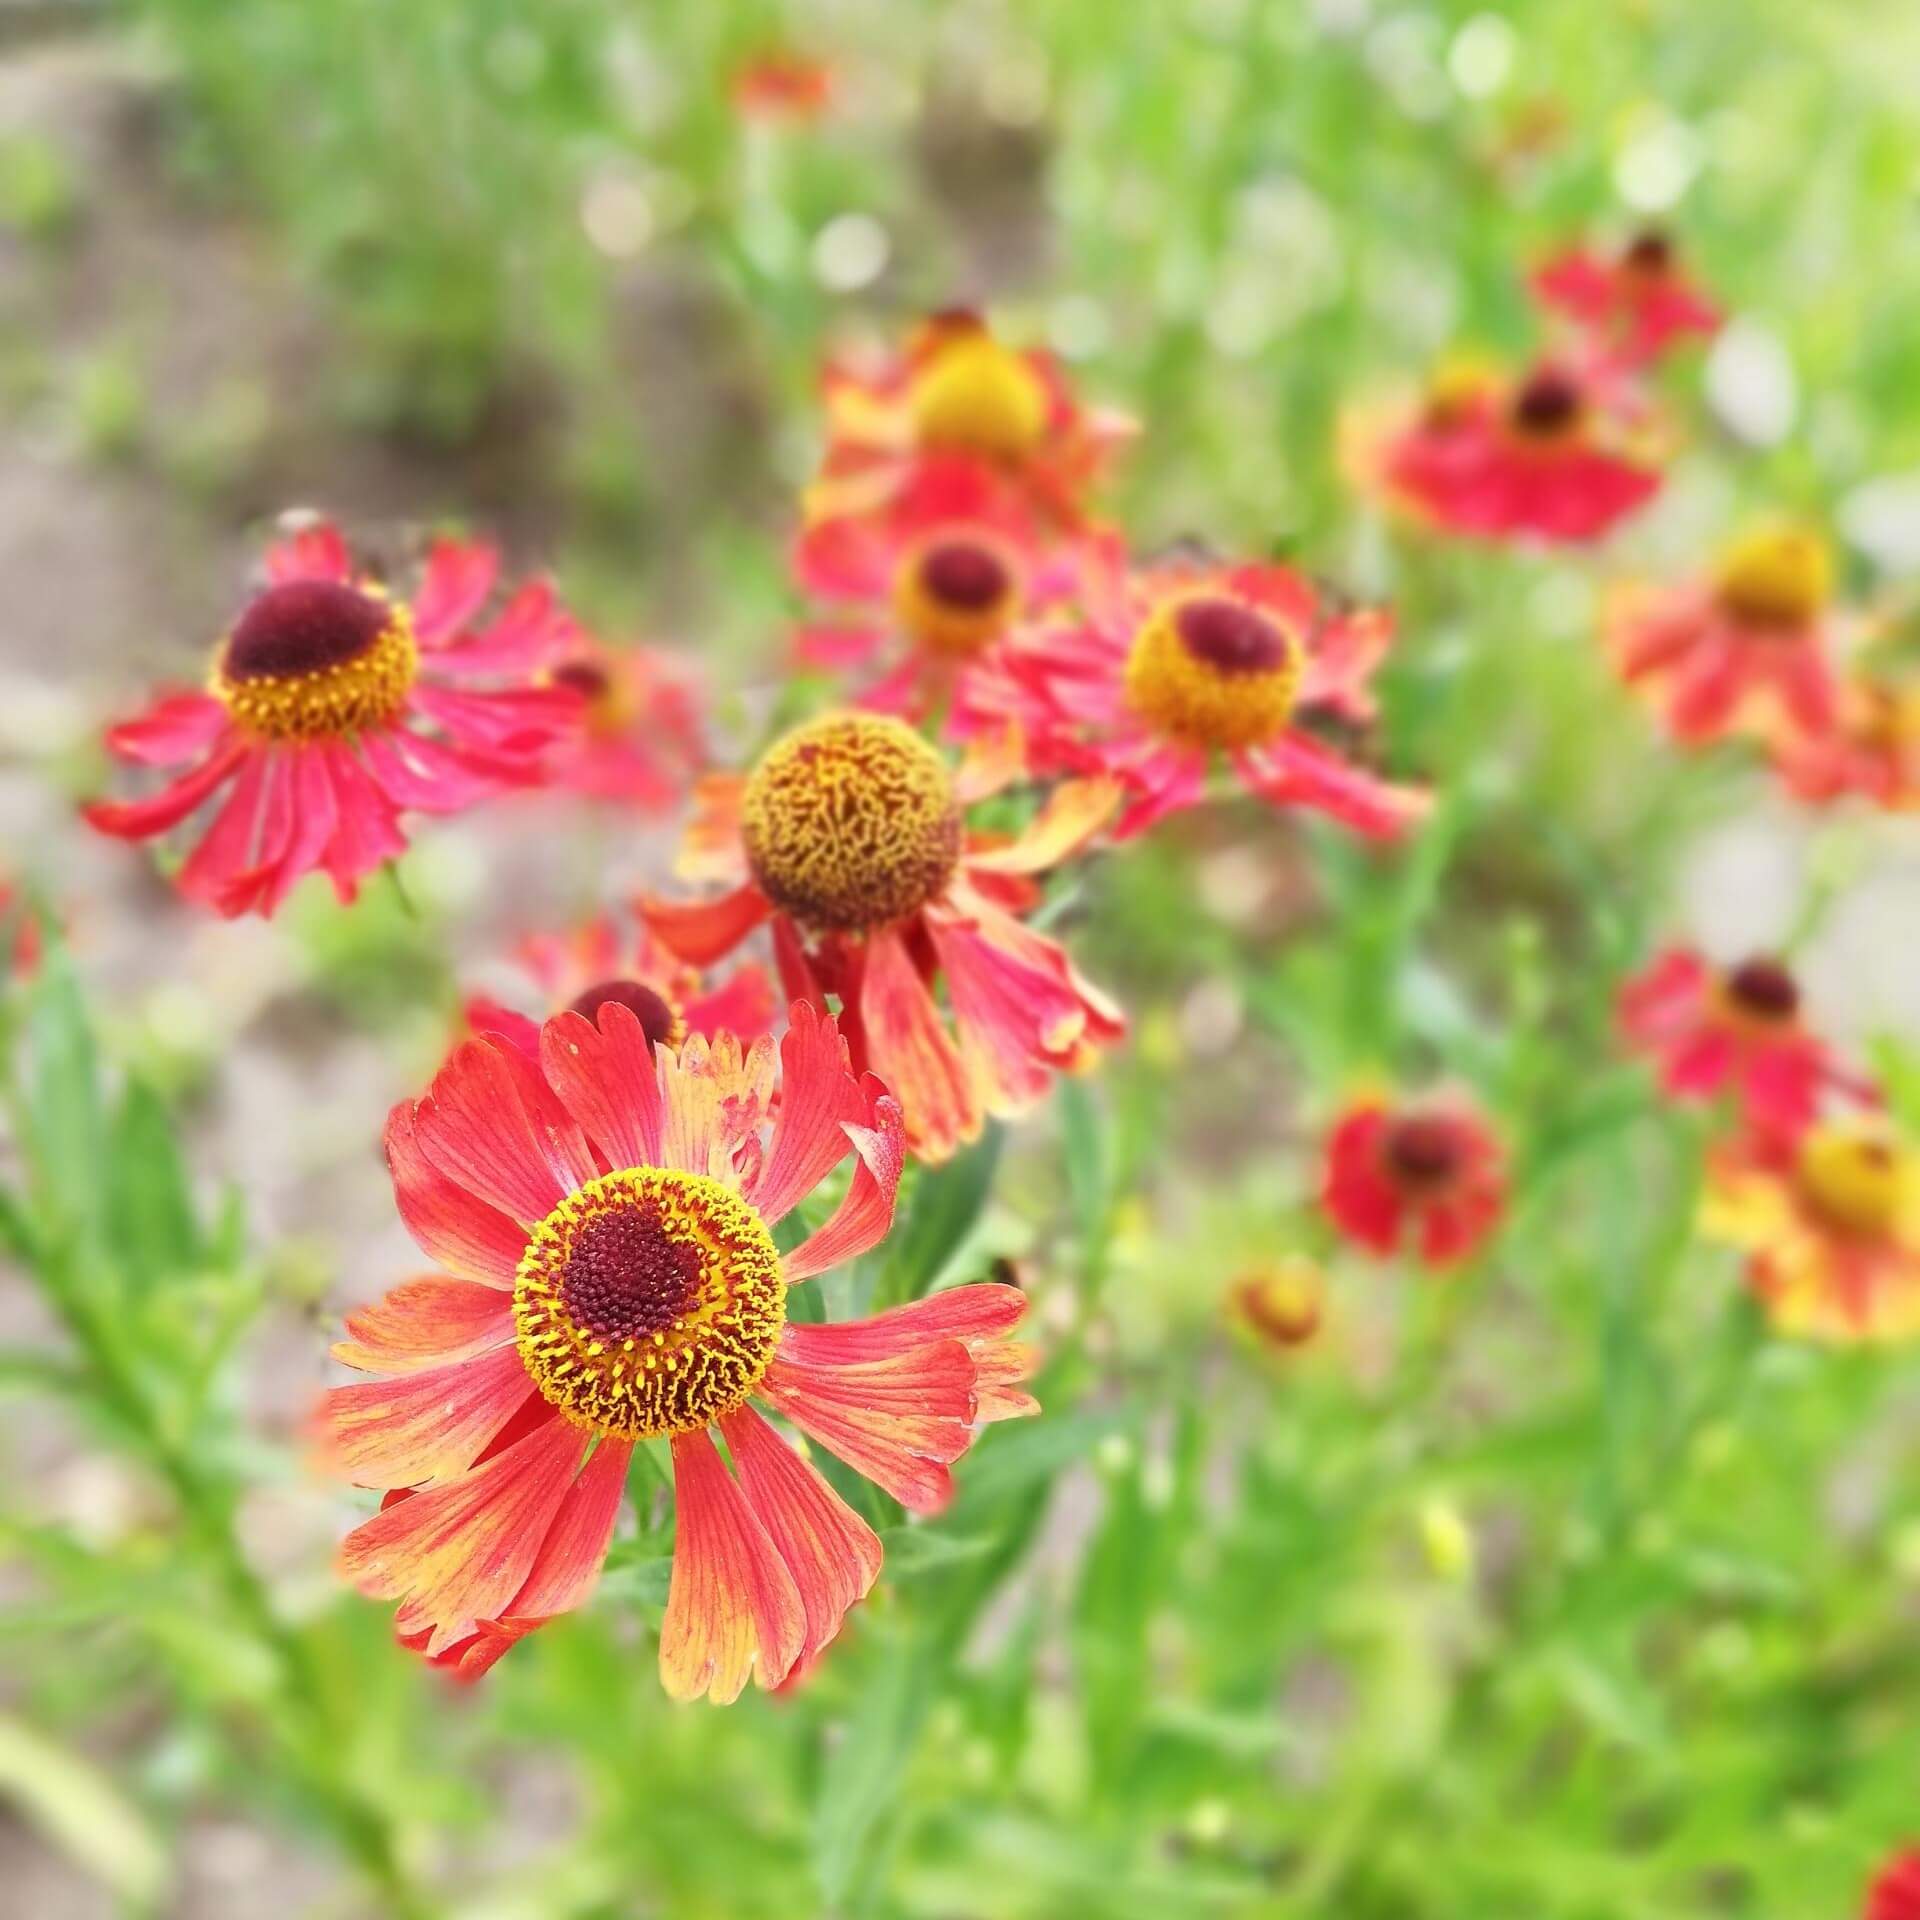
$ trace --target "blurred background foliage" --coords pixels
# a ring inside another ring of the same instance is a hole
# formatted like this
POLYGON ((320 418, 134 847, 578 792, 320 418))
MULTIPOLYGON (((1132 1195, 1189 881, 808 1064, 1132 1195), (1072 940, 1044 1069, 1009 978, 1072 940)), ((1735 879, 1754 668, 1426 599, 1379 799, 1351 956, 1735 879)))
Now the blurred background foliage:
MULTIPOLYGON (((897 1241, 848 1282, 841 1310, 1013 1262, 1039 1302, 1045 1419, 987 1433, 937 1524, 890 1515, 884 1584, 804 1690, 719 1712, 670 1709, 653 1674, 664 1521, 643 1499, 592 1610, 534 1637, 476 1695, 450 1695, 325 1575, 334 1503, 294 1549, 261 1550, 259 1513, 304 1497, 300 1444, 344 1241, 249 1231, 225 1169, 173 1144, 260 1021, 217 1000, 102 993, 92 1014, 61 955, 8 1000, 10 1133, 0 1225, 23 1288, 0 1350, 13 1477, 0 1605, 0 1795, 76 1875, 50 1883, 72 1912, 550 1916, 1336 1916, 1344 1920, 1790 1920, 1852 1913, 1869 1867, 1914 1827, 1920 1772, 1920 1394, 1900 1354, 1812 1352, 1769 1341, 1724 1259, 1690 1239, 1704 1133, 1615 1057, 1611 993, 1676 921, 1730 910, 1742 940, 1817 931, 1790 896, 1773 919, 1700 879, 1701 835, 1755 815, 1758 786, 1734 755, 1677 761, 1612 686, 1592 640, 1596 569, 1409 543, 1341 480, 1340 415, 1459 346, 1526 352, 1525 265, 1566 235, 1669 223, 1735 320, 1670 386, 1684 436, 1665 498, 1606 567, 1684 568, 1744 510, 1783 503, 1835 528, 1856 594, 1910 588, 1920 420, 1920 13, 1902 0, 1433 3, 614 4, 614 0, 135 0, 36 11, 0 93, 0 405, 21 432, 56 433, 92 493, 152 489, 154 565, 219 614, 238 574, 189 565, 290 499, 364 516, 488 517, 616 633, 640 622, 697 647, 745 744, 783 667, 783 533, 816 447, 815 374, 828 347, 958 299, 980 301, 1146 425, 1111 505, 1137 538, 1290 553, 1401 608, 1382 751, 1436 783, 1433 821, 1394 856, 1234 812, 1105 863, 1058 909, 1090 973, 1123 993, 1135 1044, 1041 1121, 911 1184, 897 1241), (1441 1285, 1337 1255, 1312 1203, 1316 1129, 1363 1075, 1471 1083, 1516 1145, 1514 1218, 1473 1273, 1441 1285), (1225 1283, 1250 1262, 1292 1250, 1330 1262, 1327 1326, 1278 1360, 1222 1329, 1225 1283), (144 200, 26 105, 51 56, 126 74, 144 200), (826 63, 832 103, 805 124, 742 114, 736 76, 778 48, 826 63), (104 229, 152 281, 63 324, 104 229), (286 288, 314 317, 265 354, 238 337, 286 288)), ((485 864, 454 833, 406 862, 414 914, 381 889, 351 916, 304 898, 287 921, 309 1015, 379 1055, 390 1098, 424 1076, 470 969, 485 864)), ((205 644, 141 608, 91 645, 88 697, 124 696, 205 644)), ((1898 1069, 1916 997, 1828 956, 1826 1001, 1898 1069)), ((377 1103, 281 1115, 289 1157, 330 1138, 374 1209, 377 1103)), ((1794 846, 1808 900, 1900 849, 1845 825, 1794 846)), ((582 910, 600 894, 606 825, 555 852, 582 910)), ((84 781, 86 750, 53 755, 7 741, 52 791, 84 781)), ((59 906, 58 848, 18 850, 59 906)))

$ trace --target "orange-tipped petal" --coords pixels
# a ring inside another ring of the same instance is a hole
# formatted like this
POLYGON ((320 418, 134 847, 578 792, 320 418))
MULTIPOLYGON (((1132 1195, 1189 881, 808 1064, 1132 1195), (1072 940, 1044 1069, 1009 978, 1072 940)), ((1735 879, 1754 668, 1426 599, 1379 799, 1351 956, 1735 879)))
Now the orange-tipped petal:
POLYGON ((476 1356, 514 1337, 511 1300, 500 1287, 473 1281, 437 1275, 404 1282, 375 1303, 345 1316, 346 1339, 334 1344, 331 1355, 339 1362, 362 1372, 402 1375, 476 1356))

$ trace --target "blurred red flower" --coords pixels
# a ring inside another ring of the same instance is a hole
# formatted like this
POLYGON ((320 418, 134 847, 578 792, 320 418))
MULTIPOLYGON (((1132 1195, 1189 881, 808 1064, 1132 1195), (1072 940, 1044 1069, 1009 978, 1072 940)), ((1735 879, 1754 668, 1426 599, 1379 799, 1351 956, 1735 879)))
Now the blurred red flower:
POLYGON ((767 47, 747 59, 734 73, 731 95, 736 112, 745 120, 769 124, 808 125, 824 117, 834 103, 835 76, 829 65, 788 48, 767 47))
POLYGON ((324 522, 272 546, 265 557, 269 583, 245 607, 215 653, 207 690, 167 693, 143 716, 109 730, 105 743, 116 757, 138 766, 191 767, 143 801, 90 804, 85 816, 99 831, 125 838, 150 838, 180 824, 231 788, 177 876, 181 893, 230 917, 252 910, 270 916, 305 873, 325 871, 342 901, 353 899, 360 878, 403 850, 402 812, 452 813, 510 788, 542 783, 549 752, 580 721, 581 701, 566 688, 540 684, 545 669, 572 638, 573 622, 543 581, 524 586, 485 627, 474 625, 495 589, 499 558, 491 546, 442 539, 432 544, 412 601, 394 600, 378 582, 356 576, 342 535, 324 522))
POLYGON ((547 683, 571 690, 583 703, 583 725, 557 741, 546 762, 549 784, 644 811, 665 811, 679 804, 706 757, 700 698, 689 664, 661 650, 641 647, 611 648, 576 635, 573 644, 546 672, 547 683))
POLYGON ((1344 1235, 1378 1255, 1391 1255, 1405 1247, 1431 1268, 1463 1261, 1488 1237, 1502 1215, 1506 1197, 1505 1154, 1488 1121, 1462 1095, 1442 1094, 1404 1102, 1375 1096, 1354 1103, 1339 1117, 1328 1139, 1322 1199, 1330 1216, 1344 1235))
POLYGON ((1591 348, 1599 357, 1631 370, 1651 364, 1684 339, 1710 337, 1722 324, 1723 314, 1688 277, 1671 237, 1650 228, 1611 253, 1575 246, 1544 262, 1531 276, 1531 289, 1541 305, 1574 321, 1589 337, 1591 348))
POLYGON ((1875 1877, 1868 1891, 1863 1920, 1920 1920, 1920 1846, 1903 1851, 1886 1864, 1875 1877))

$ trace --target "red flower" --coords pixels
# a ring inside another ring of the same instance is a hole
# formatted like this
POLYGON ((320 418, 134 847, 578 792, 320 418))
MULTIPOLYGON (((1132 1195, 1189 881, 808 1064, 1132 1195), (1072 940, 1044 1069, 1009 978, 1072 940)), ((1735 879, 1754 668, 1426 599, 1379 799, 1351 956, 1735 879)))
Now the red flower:
POLYGON ((1624 987, 1619 1000, 1620 1028, 1631 1046, 1658 1061, 1663 1087, 1676 1100, 1710 1100, 1731 1089, 1741 1100, 1744 1124, 1756 1134, 1794 1140, 1817 1116, 1823 1092, 1833 1088, 1857 1099, 1872 1099, 1872 1086, 1845 1071, 1801 1020, 1799 987, 1783 964, 1760 956, 1721 971, 1690 949, 1672 949, 1624 987))
POLYGON ((1083 1067, 1125 1030, 1117 1009, 1078 975, 1062 948, 1020 921, 1038 898, 1034 877, 1082 847, 1110 814, 1119 795, 1110 782, 1063 785, 1018 840, 967 833, 962 806, 998 786, 1008 770, 976 763, 957 783, 940 754, 901 722, 884 716, 831 714, 788 733, 764 754, 750 776, 704 782, 703 815, 690 834, 686 871, 731 883, 724 896, 698 906, 645 899, 640 908, 663 944, 694 964, 709 964, 767 921, 788 994, 824 1006, 835 995, 855 1062, 879 1074, 900 1100, 914 1152, 935 1161, 979 1134, 985 1114, 1016 1115, 1043 1098, 1055 1072, 1083 1067))
POLYGON ((1893 1135, 1880 1115, 1857 1114, 1811 1127, 1790 1147, 1763 1136, 1748 1136, 1729 1145, 1711 1160, 1700 1229, 1705 1236, 1745 1252, 1748 1283, 1780 1331, 1811 1339, 1847 1343, 1920 1337, 1920 1156, 1893 1135))
POLYGON ((921 718, 951 702, 964 713, 970 683, 991 664, 1020 623, 1070 598, 1079 584, 1086 556, 1081 543, 1049 535, 1020 492, 992 469, 971 457, 944 455, 921 460, 891 499, 870 513, 819 520, 804 528, 793 549, 794 576, 819 607, 816 617, 798 633, 797 654, 809 666, 860 673, 867 681, 859 696, 861 706, 921 718))
POLYGON ((1464 1259, 1482 1243, 1498 1221, 1505 1204, 1504 1153, 1488 1122, 1471 1106, 1455 1096, 1395 1105, 1377 1097, 1354 1104, 1341 1116, 1328 1140, 1323 1204, 1342 1233, 1379 1255, 1391 1255, 1408 1241, 1424 1264, 1437 1268, 1464 1259))
POLYGON ((491 547, 440 540, 432 546, 411 604, 393 599, 372 580, 355 581, 346 545, 335 528, 322 523, 268 549, 268 585, 245 607, 215 654, 207 691, 175 691, 106 736, 109 750, 128 763, 189 769, 146 800, 90 805, 85 815, 98 830, 143 839, 177 826, 231 788, 177 877, 182 893, 227 915, 274 912, 302 875, 325 870, 342 901, 354 898, 358 879, 404 849, 399 817, 406 810, 453 813, 510 787, 540 782, 544 755, 579 718, 578 696, 535 681, 573 626, 544 582, 523 587, 485 628, 472 626, 496 583, 497 555, 491 547))
POLYGON ((1835 726, 1821 735, 1781 734, 1770 743, 1774 766, 1796 798, 1823 804, 1851 796, 1866 799, 1883 810, 1902 813, 1920 810, 1920 686, 1913 685, 1910 671, 1867 662, 1839 684, 1835 726))
POLYGON ((1515 383, 1484 377, 1450 385, 1430 397, 1422 412, 1371 451, 1372 481, 1394 502, 1440 530, 1485 539, 1584 542, 1599 538, 1658 491, 1661 475, 1629 447, 1634 434, 1618 400, 1568 367, 1545 362, 1515 383))
POLYGON ((1328 813, 1367 835, 1392 837, 1426 809, 1425 795, 1387 783, 1354 765, 1308 727, 1309 720, 1364 727, 1376 714, 1369 681, 1391 639, 1391 617, 1382 611, 1332 606, 1307 578, 1283 566, 1174 562, 1090 578, 1078 610, 1036 627, 971 682, 963 724, 975 734, 1010 725, 1037 766, 1115 776, 1132 796, 1115 834, 1130 838, 1172 813, 1205 803, 1215 763, 1224 757, 1245 789, 1276 807, 1300 806, 1328 813))
MULTIPOLYGON (((681 1047, 690 1033, 712 1040, 724 1032, 748 1041, 772 1032, 779 1010, 772 982, 762 968, 750 962, 737 965, 723 982, 711 985, 698 969, 678 960, 642 927, 626 941, 612 914, 601 914, 565 935, 530 935, 519 944, 516 957, 538 987, 545 1014, 567 1008, 592 1021, 606 1001, 617 1000, 637 1017, 650 1043, 681 1047)), ((469 997, 463 1010, 470 1031, 503 1039, 537 1060, 541 1023, 481 993, 469 997)))
POLYGON ((1024 1313, 1023 1295, 998 1284, 958 1288, 859 1322, 789 1325, 787 1290, 877 1245, 889 1229, 904 1150, 897 1107, 874 1078, 856 1079, 832 1021, 799 1004, 781 1048, 779 1117, 766 1129, 775 1081, 771 1040, 653 1047, 629 1009, 615 1000, 592 1022, 566 1011, 543 1028, 537 1067, 510 1046, 474 1039, 457 1048, 422 1101, 400 1103, 388 1121, 387 1148, 402 1219, 444 1272, 404 1284, 349 1320, 338 1359, 379 1379, 329 1392, 320 1419, 329 1459, 346 1479, 387 1492, 381 1511, 343 1541, 342 1572, 368 1596, 398 1602, 398 1635, 436 1664, 475 1679, 525 1634, 587 1599, 609 1545, 634 1442, 669 1437, 679 1516, 660 1652, 661 1681, 674 1697, 733 1700, 751 1677, 771 1688, 828 1642, 881 1570, 880 1541, 750 1403, 756 1399, 917 1512, 936 1511, 951 1495, 950 1469, 982 1423, 1028 1412, 1026 1352, 999 1339, 1024 1313), (778 1253, 771 1232, 852 1151, 858 1164, 840 1207, 789 1254, 778 1253))
POLYGON ((557 742, 547 761, 548 783, 595 798, 622 803, 641 811, 665 811, 679 804, 706 757, 699 697, 688 666, 659 649, 609 648, 576 635, 573 646, 546 671, 547 682, 573 691, 584 705, 584 726, 557 742))
POLYGON ((5 955, 7 976, 15 981, 28 980, 37 972, 42 954, 41 924, 21 891, 9 881, 0 877, 0 955, 5 955))
POLYGON ((1881 1869, 1869 1887, 1863 1920, 1920 1920, 1920 1846, 1899 1853, 1881 1869))
POLYGON ((742 119, 769 124, 807 125, 823 118, 833 104, 834 76, 828 65, 788 49, 773 47, 761 51, 738 68, 732 83, 733 106, 742 119))
POLYGON ((1652 699, 1675 738, 1692 744, 1744 730, 1778 740, 1793 734, 1822 738, 1837 727, 1839 701, 1827 615, 1832 564, 1825 543, 1806 529, 1784 524, 1761 528, 1729 546, 1712 580, 1663 590, 1629 586, 1617 590, 1606 623, 1608 645, 1622 678, 1652 699))
POLYGON ((957 309, 930 317, 910 338, 904 350, 869 365, 829 364, 824 378, 829 446, 806 506, 809 521, 873 512, 909 484, 919 461, 931 457, 979 460, 1017 488, 1040 519, 1069 527, 1080 525, 1086 494, 1134 428, 1124 417, 1086 409, 1050 354, 1006 347, 976 313, 957 309))
POLYGON ((1649 365, 1686 337, 1710 337, 1722 323, 1723 315, 1688 278, 1667 235, 1649 229, 1610 255, 1575 246, 1547 261, 1531 277, 1532 292, 1543 306, 1568 317, 1589 334, 1600 356, 1628 370, 1649 365))

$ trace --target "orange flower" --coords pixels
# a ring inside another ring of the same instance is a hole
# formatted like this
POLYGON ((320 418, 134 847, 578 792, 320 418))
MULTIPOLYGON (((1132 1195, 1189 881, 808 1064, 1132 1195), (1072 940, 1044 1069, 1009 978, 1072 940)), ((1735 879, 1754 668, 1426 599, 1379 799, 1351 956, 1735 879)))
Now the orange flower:
POLYGON ((741 119, 768 124, 810 125, 825 116, 833 104, 835 88, 833 70, 824 63, 787 48, 768 47, 741 64, 732 81, 732 100, 741 119))
POLYGON ((1838 725, 1839 700, 1832 658, 1834 639, 1828 614, 1833 563, 1825 543, 1810 530, 1782 521, 1757 528, 1728 547, 1711 579, 1666 589, 1626 586, 1615 591, 1606 622, 1606 639, 1621 678, 1651 699, 1675 738, 1692 744, 1744 731, 1772 740, 1827 737, 1838 725))
POLYGON ((1503 1149, 1485 1118, 1460 1095, 1442 1095, 1400 1104, 1376 1096, 1356 1102, 1340 1116, 1327 1142, 1322 1202, 1342 1234, 1379 1255, 1392 1255, 1407 1241, 1425 1265, 1441 1268, 1470 1255, 1495 1227, 1505 1207, 1506 1187, 1503 1149))
POLYGON ((909 484, 919 462, 930 457, 971 459, 990 468, 1019 489, 1032 511, 1046 521, 1069 527, 1081 524, 1087 493, 1133 430, 1130 420, 1085 408, 1050 354, 1008 347, 970 310, 953 310, 931 316, 911 337, 903 350, 867 366, 831 363, 824 378, 829 448, 806 504, 809 521, 872 512, 909 484))
POLYGON ((1646 434, 1610 387, 1565 365, 1543 362, 1516 381, 1482 370, 1451 372, 1430 392, 1421 411, 1378 436, 1359 453, 1365 480, 1389 502, 1439 530, 1481 539, 1585 542, 1599 538, 1652 497, 1661 483, 1660 471, 1647 461, 1646 434))
POLYGON ((635 647, 614 649, 592 641, 582 633, 545 674, 547 683, 571 690, 583 701, 583 726, 554 746, 547 763, 548 784, 650 812, 665 811, 679 804, 706 757, 698 692, 687 664, 658 649, 635 647))
MULTIPOLYGON (((606 1001, 617 1000, 636 1016, 651 1043, 680 1047, 691 1033, 713 1039, 724 1032, 749 1041, 772 1031, 779 1011, 772 983, 760 965, 742 962, 717 984, 668 952, 641 925, 624 938, 613 914, 600 914, 564 935, 535 934, 520 941, 515 957, 539 990, 543 1018, 565 1007, 592 1021, 606 1001)), ((483 993, 467 999, 463 1016, 471 1032, 503 1038, 537 1061, 541 1023, 483 993)))
POLYGON ((1320 1329, 1325 1311, 1325 1277, 1316 1262, 1300 1257, 1291 1257, 1251 1267, 1236 1278, 1229 1288, 1226 1305, 1230 1318, 1260 1345, 1271 1352, 1283 1353, 1307 1344, 1320 1329))
POLYGON ((941 754, 904 724, 889 717, 837 713, 797 728, 770 747, 749 776, 707 779, 683 868, 731 884, 724 896, 699 905, 644 899, 640 910, 664 946, 694 964, 710 964, 768 921, 787 993, 822 1007, 835 995, 855 1061, 879 1074, 900 1100, 914 1152, 937 1161, 979 1134, 985 1116, 1023 1113, 1044 1096, 1056 1072, 1084 1067, 1125 1031, 1117 1008, 1079 976, 1061 947, 1021 923, 1039 896, 1034 877, 1080 850, 1109 818, 1120 796, 1111 781, 1074 782, 1059 787, 1025 833, 1013 841, 967 832, 963 808, 1002 785, 1010 769, 977 758, 957 781, 941 754))
POLYGON ((1748 1282, 1781 1332, 1838 1342, 1902 1338, 1920 1334, 1920 1158, 1875 1115, 1858 1115, 1812 1126, 1791 1150, 1751 1138, 1728 1148, 1711 1163, 1701 1229, 1708 1237, 1746 1252, 1748 1282))
POLYGON ((778 1116, 772 1040, 654 1046, 625 1004, 609 1001, 592 1021, 565 1011, 542 1029, 537 1063, 489 1038, 460 1045, 421 1100, 396 1106, 386 1132, 397 1203, 410 1232, 444 1271, 406 1283, 349 1319, 336 1358, 376 1379, 328 1393, 319 1417, 323 1448, 338 1473, 387 1497, 341 1546, 342 1572, 368 1596, 396 1602, 399 1638, 460 1678, 475 1679, 531 1630, 586 1600, 609 1546, 634 1443, 669 1439, 679 1516, 659 1657, 663 1685, 675 1698, 735 1699, 751 1677, 770 1688, 828 1643, 881 1569, 881 1542, 751 1403, 756 1399, 917 1512, 935 1511, 951 1496, 951 1467, 983 1423, 1029 1412, 1026 1352, 1001 1340, 1025 1310, 1018 1290, 993 1284, 956 1288, 860 1322, 789 1324, 788 1290, 874 1247, 888 1232, 904 1153, 898 1107, 874 1078, 855 1076, 832 1021, 799 1004, 780 1048, 778 1116), (851 1152, 853 1181, 830 1218, 783 1256, 771 1232, 851 1152))

